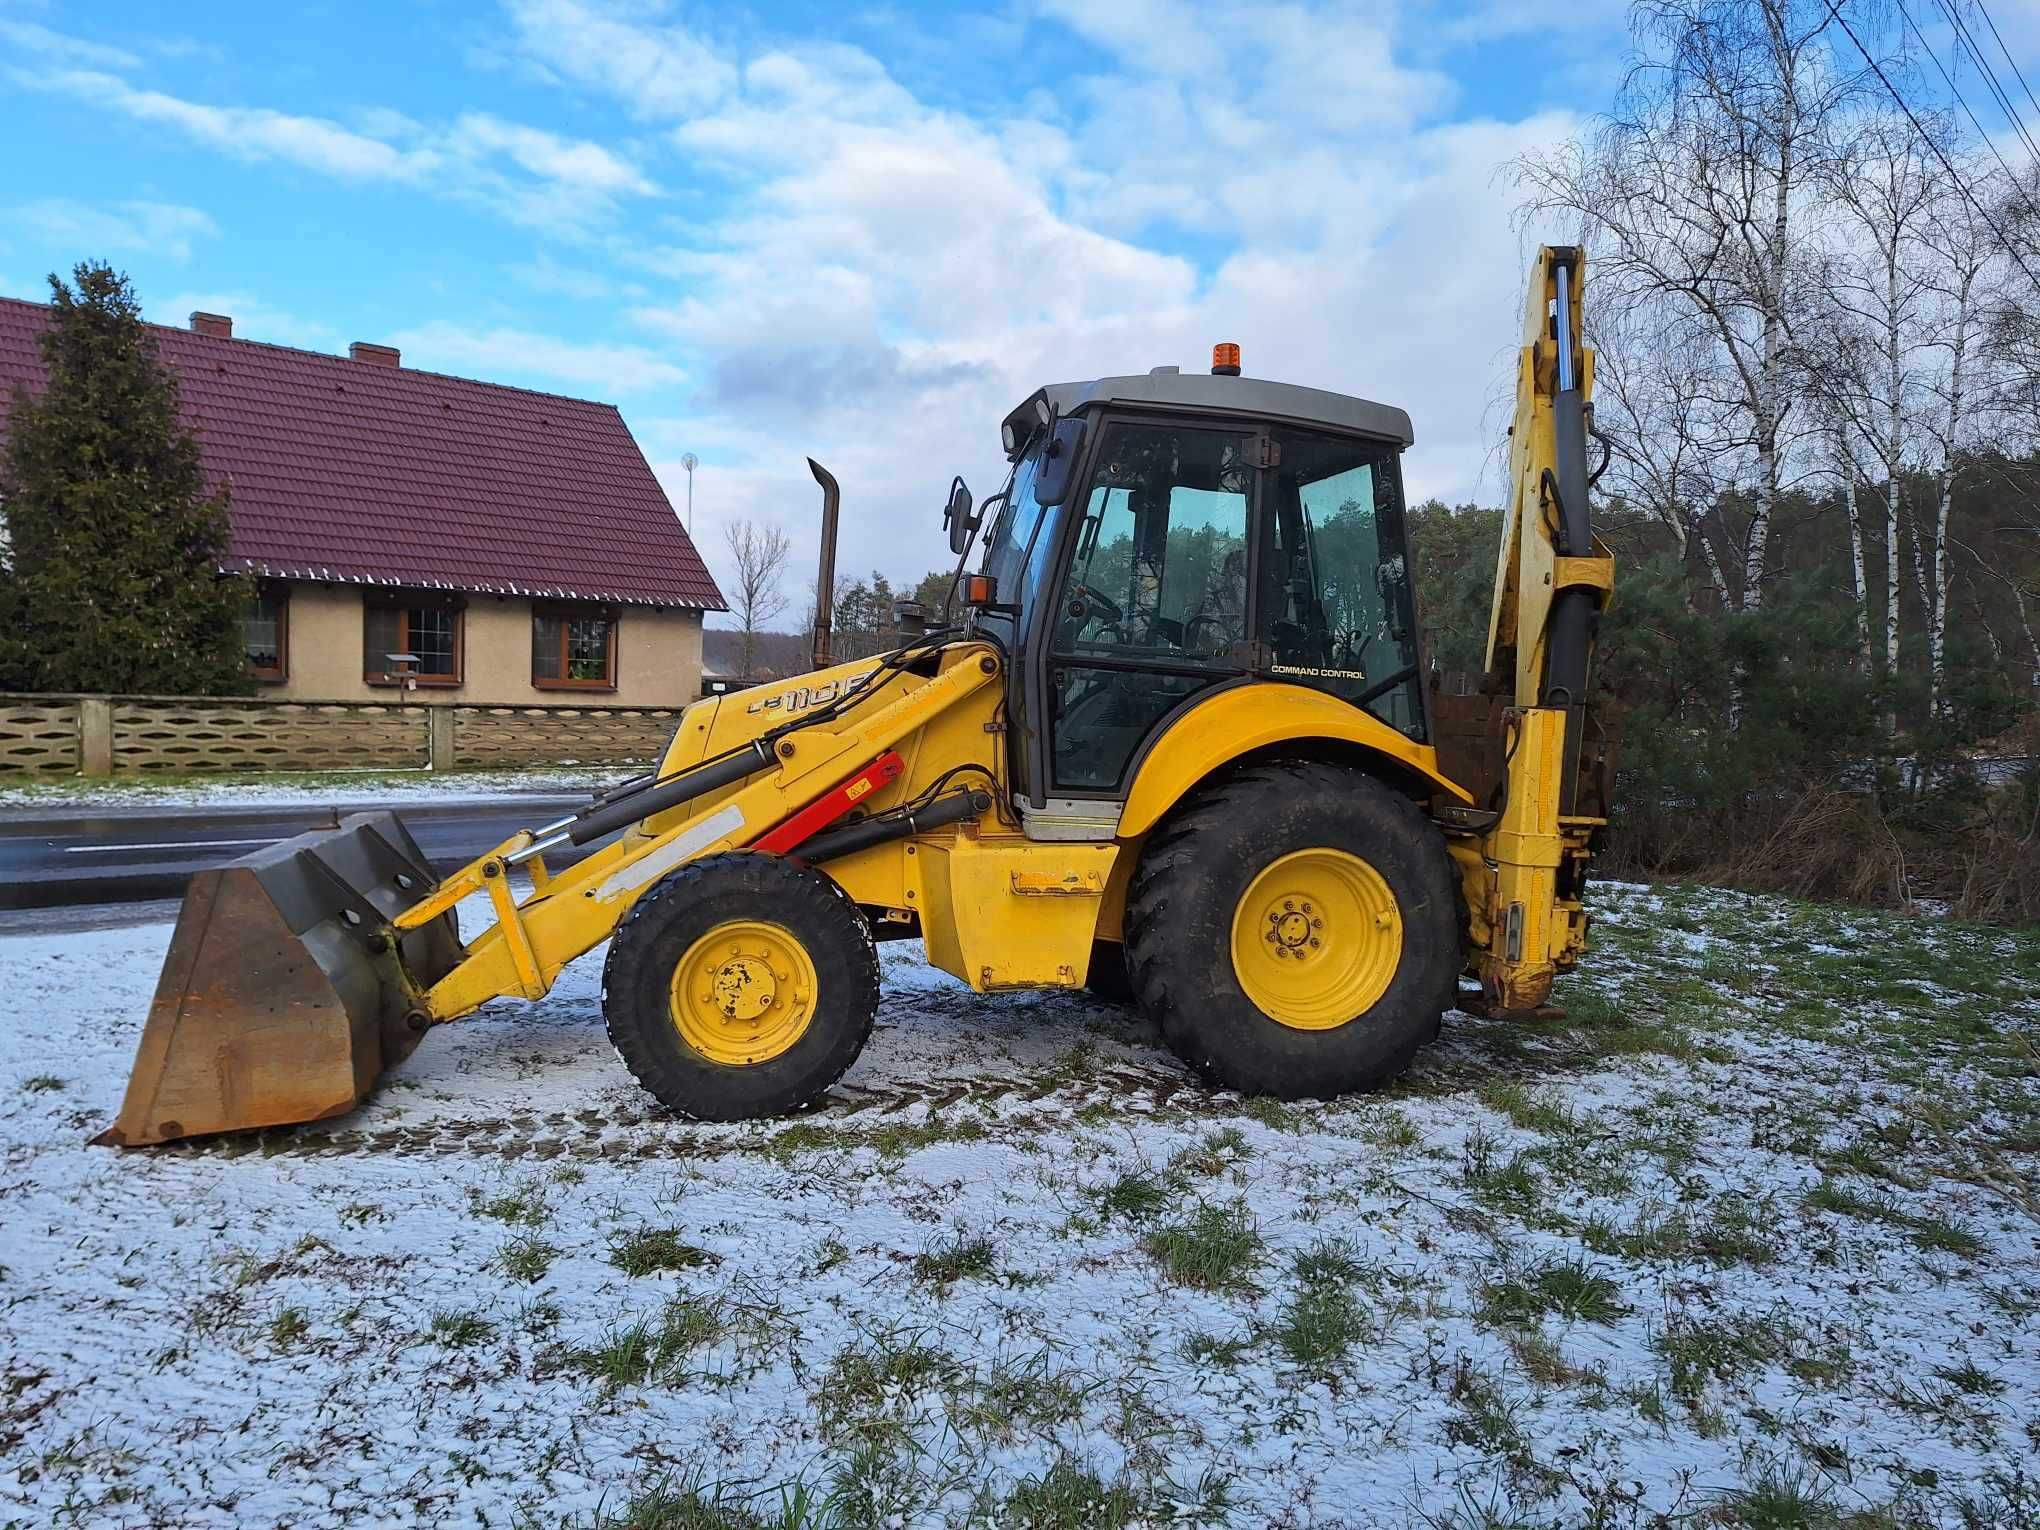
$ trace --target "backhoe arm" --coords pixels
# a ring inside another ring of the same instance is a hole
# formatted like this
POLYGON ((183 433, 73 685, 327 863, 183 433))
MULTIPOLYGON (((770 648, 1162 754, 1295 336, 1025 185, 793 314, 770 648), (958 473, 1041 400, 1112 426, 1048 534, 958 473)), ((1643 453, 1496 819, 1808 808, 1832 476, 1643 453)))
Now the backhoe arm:
POLYGON ((1574 964, 1585 945, 1586 919, 1580 899, 1596 833, 1606 825, 1606 751, 1586 697, 1598 619, 1613 588, 1613 559, 1590 525, 1587 453, 1594 357, 1581 343, 1585 256, 1575 247, 1544 247, 1531 270, 1511 438, 1511 487, 1502 530, 1486 659, 1487 735, 1500 750, 1495 821, 1485 827, 1476 854, 1464 840, 1455 850, 1465 882, 1473 950, 1470 964, 1493 1008, 1507 1012, 1531 1011, 1546 1002, 1556 973, 1574 964))

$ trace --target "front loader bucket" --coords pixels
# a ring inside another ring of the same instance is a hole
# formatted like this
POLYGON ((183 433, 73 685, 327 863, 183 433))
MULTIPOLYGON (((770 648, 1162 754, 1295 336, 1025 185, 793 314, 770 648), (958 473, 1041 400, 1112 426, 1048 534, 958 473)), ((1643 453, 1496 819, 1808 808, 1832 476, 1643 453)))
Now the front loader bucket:
POLYGON ((395 814, 363 813, 194 876, 187 890, 120 1113, 96 1143, 134 1147, 189 1136, 311 1121, 344 1113, 370 1094, 380 1074, 413 1051, 426 1024, 417 996, 445 975, 463 955, 452 911, 397 939, 387 921, 432 892, 433 880, 423 855, 395 814))

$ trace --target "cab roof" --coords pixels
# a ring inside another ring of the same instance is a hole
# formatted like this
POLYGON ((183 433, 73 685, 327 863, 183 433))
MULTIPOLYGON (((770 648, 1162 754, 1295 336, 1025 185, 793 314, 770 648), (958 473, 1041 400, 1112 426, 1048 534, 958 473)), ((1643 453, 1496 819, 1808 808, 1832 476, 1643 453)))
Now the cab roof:
POLYGON ((1059 416, 1067 417, 1107 405, 1216 412, 1277 422, 1325 427, 1410 446, 1414 438, 1408 414, 1402 409, 1328 391, 1248 377, 1183 373, 1173 366, 1143 374, 1052 384, 1023 400, 1006 418, 1016 440, 1025 441, 1038 426, 1034 400, 1044 397, 1059 416))

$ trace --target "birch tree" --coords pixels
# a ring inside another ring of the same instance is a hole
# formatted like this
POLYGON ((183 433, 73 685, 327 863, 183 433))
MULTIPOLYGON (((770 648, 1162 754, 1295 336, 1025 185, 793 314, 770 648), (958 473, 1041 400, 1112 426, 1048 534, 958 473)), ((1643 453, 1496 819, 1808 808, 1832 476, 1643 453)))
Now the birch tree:
POLYGON ((1834 16, 1824 0, 1644 0, 1631 10, 1636 60, 1615 107, 1591 138, 1517 161, 1517 177, 1532 191, 1530 213, 1578 225, 1594 261, 1601 302, 1645 304, 1664 312, 1664 332, 1696 366, 1712 417, 1704 443, 1717 482, 1743 490, 1751 507, 1741 550, 1740 606, 1750 612, 1762 607, 1772 524, 1787 475, 1792 406, 1800 380, 1793 328, 1820 294, 1809 289, 1803 220, 1835 157, 1842 118, 1861 87, 1858 73, 1840 68, 1826 38, 1834 16))
POLYGON ((1930 712, 1942 716, 1946 684, 1946 642, 1950 561, 1950 522, 1961 456, 1975 435, 1972 388, 1973 351, 1981 340, 1982 312, 1993 292, 1993 275, 2000 271, 2006 255, 1997 228, 1983 211, 2011 189, 1974 162, 1954 165, 1969 194, 1943 177, 1936 189, 1934 210, 1924 240, 1933 254, 1931 286, 1939 302, 1933 341, 1943 358, 1934 385, 1938 405, 1928 420, 1938 448, 1936 508, 1926 594, 1930 712))
POLYGON ((1930 171, 1929 150, 1909 119, 1880 111, 1854 125, 1845 151, 1830 161, 1828 189, 1839 216, 1838 236, 1843 253, 1834 263, 1833 301, 1873 344, 1876 366, 1846 368, 1842 375, 1862 384, 1838 396, 1844 414, 1874 449, 1885 479, 1885 578, 1883 664, 1887 676, 1897 672, 1900 646, 1900 547, 1903 475, 1910 424, 1915 421, 1921 388, 1918 365, 1930 280, 1920 256, 1927 251, 1922 239, 1942 203, 1943 179, 1930 171))

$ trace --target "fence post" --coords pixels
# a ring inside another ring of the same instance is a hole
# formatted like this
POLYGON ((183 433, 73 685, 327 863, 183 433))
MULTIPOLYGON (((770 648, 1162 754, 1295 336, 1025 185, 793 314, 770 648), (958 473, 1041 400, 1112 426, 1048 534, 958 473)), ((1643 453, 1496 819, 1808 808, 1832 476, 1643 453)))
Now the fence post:
POLYGON ((455 759, 455 704, 428 705, 428 758, 430 769, 435 772, 449 771, 453 768, 455 759))
POLYGON ((78 703, 81 773, 87 777, 110 777, 113 772, 112 707, 109 697, 82 697, 78 703))

